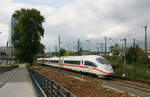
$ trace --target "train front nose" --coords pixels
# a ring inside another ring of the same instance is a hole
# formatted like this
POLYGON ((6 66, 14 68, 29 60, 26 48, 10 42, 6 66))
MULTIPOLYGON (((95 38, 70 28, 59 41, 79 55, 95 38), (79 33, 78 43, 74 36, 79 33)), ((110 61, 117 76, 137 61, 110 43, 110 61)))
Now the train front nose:
POLYGON ((103 67, 99 66, 97 69, 97 75, 102 76, 109 76, 113 75, 114 72, 112 68, 110 67, 106 68, 108 67, 103 67))
POLYGON ((112 68, 109 72, 112 76, 114 72, 112 68))
POLYGON ((105 69, 105 73, 106 71, 108 75, 113 75, 114 72, 112 66, 110 65, 111 66, 107 66, 103 69, 105 69))

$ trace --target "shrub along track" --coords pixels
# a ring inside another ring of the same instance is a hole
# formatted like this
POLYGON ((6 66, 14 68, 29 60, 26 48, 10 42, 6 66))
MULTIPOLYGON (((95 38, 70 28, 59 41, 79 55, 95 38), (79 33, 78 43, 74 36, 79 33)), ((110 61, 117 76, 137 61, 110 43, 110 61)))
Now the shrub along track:
POLYGON ((119 85, 126 87, 135 89, 141 91, 145 92, 150 93, 150 82, 148 81, 134 79, 130 78, 126 78, 115 76, 108 77, 106 78, 98 78, 96 75, 91 74, 81 73, 74 71, 63 69, 53 67, 49 66, 42 65, 42 67, 50 68, 56 70, 60 72, 62 72, 71 76, 73 76, 87 80, 92 80, 99 81, 99 80, 100 79, 100 81, 105 81, 108 82, 119 85))

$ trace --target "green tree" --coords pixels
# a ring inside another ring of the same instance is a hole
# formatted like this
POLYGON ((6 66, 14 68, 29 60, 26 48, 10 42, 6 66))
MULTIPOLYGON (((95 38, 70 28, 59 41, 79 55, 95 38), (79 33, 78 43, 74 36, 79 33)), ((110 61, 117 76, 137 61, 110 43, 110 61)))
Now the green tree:
POLYGON ((128 63, 130 63, 137 62, 141 64, 141 63, 145 63, 148 62, 148 58, 147 55, 145 55, 143 50, 141 48, 140 49, 138 45, 134 46, 136 47, 132 47, 128 48, 126 55, 127 64, 128 63))
POLYGON ((14 12, 13 17, 17 22, 17 23, 14 28, 15 33, 12 36, 12 42, 14 46, 15 50, 15 55, 20 61, 27 62, 32 64, 34 60, 35 59, 37 54, 45 52, 44 51, 44 45, 39 41, 41 41, 41 37, 44 36, 44 29, 42 25, 45 19, 38 10, 34 9, 22 9, 14 12))
POLYGON ((64 56, 66 52, 66 50, 62 48, 61 48, 59 52, 60 56, 64 56))
POLYGON ((110 47, 110 52, 114 55, 119 55, 121 51, 121 46, 120 48, 118 44, 114 44, 116 45, 110 47))
POLYGON ((137 56, 137 48, 131 47, 129 48, 128 49, 126 55, 127 64, 128 63, 136 62, 137 56))
POLYGON ((63 55, 66 56, 73 56, 74 54, 70 51, 65 51, 67 52, 63 55))

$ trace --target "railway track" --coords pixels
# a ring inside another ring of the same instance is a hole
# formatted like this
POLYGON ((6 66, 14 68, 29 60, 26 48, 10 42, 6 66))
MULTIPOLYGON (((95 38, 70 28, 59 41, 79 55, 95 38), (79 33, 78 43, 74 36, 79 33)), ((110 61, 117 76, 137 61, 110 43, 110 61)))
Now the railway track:
POLYGON ((129 79, 131 79, 131 80, 125 79, 120 77, 119 79, 115 77, 113 78, 112 76, 112 80, 104 80, 110 82, 111 82, 111 83, 123 86, 130 88, 131 88, 141 91, 150 93, 150 84, 149 86, 150 82, 141 80, 140 81, 136 79, 132 80, 130 77, 129 79))
POLYGON ((138 79, 126 77, 122 77, 113 75, 112 77, 116 79, 128 80, 128 81, 141 83, 144 84, 150 85, 150 81, 147 81, 138 79))
MULTIPOLYGON (((108 78, 99 78, 94 75, 91 75, 82 73, 83 76, 85 76, 85 78, 90 79, 96 79, 109 82, 115 84, 130 88, 131 88, 141 91, 145 92, 150 93, 150 82, 148 81, 141 80, 130 78, 124 77, 126 78, 117 76, 112 76, 108 78)), ((81 73, 69 70, 63 69, 61 71, 62 72, 66 73, 72 76, 79 77, 81 77, 81 73)), ((54 69, 59 71, 60 72, 60 68, 53 67, 49 66, 42 66, 45 67, 54 68, 54 69)))

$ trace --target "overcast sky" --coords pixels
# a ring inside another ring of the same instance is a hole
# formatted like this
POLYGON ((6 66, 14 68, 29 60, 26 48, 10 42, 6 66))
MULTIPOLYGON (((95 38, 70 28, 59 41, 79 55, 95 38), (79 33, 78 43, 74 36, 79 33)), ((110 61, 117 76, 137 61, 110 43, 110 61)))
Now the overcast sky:
MULTIPOLYGON (((58 44, 58 35, 62 36, 61 37, 61 41, 64 42, 69 42, 67 43, 63 43, 60 45, 64 46, 69 44, 69 45, 73 44, 73 40, 76 44, 76 41, 80 38, 82 45, 85 47, 90 44, 84 41, 89 40, 91 41, 91 49, 92 49, 96 48, 95 44, 97 43, 95 42, 104 42, 104 36, 113 38, 113 40, 118 41, 122 38, 127 38, 127 44, 131 44, 133 38, 137 38, 136 39, 139 44, 143 44, 144 42, 144 28, 141 27, 147 24, 149 24, 150 26, 150 0, 4 0, 0 2, 1 9, 0 7, 0 32, 2 32, 2 34, 0 34, 0 46, 5 46, 8 39, 8 34, 10 30, 10 21, 11 17, 15 10, 19 10, 21 8, 35 8, 41 11, 41 13, 45 18, 46 19, 44 25, 43 23, 45 30, 45 34, 42 40, 42 44, 43 42, 48 50, 54 50, 54 46, 58 44)), ((107 44, 110 45, 112 41, 110 39, 107 44)), ((148 28, 148 35, 149 37, 150 36, 149 32, 150 32, 148 28)), ((148 41, 150 38, 148 37, 148 41)))

